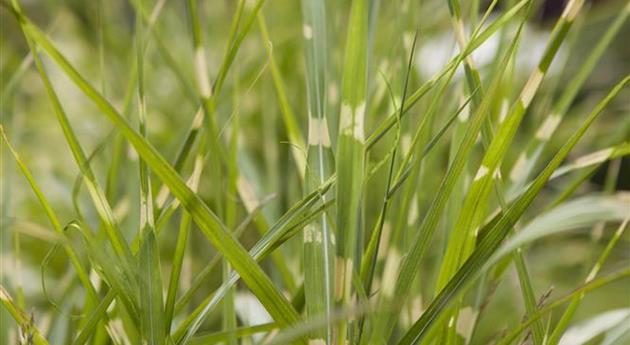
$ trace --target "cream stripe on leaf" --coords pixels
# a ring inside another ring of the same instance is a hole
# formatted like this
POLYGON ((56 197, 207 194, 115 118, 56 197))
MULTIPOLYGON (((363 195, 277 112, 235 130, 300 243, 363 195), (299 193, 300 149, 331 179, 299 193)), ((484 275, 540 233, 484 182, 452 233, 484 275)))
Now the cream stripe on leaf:
POLYGON ((548 140, 554 132, 562 120, 562 116, 555 114, 548 116, 541 126, 537 131, 535 137, 541 141, 548 140))
MULTIPOLYGON (((308 134, 309 146, 322 146, 326 149, 330 149, 331 144, 328 125, 326 117, 318 118, 312 117, 314 116, 309 116, 308 129, 308 134)), ((311 165, 311 169, 313 168, 311 165)))
POLYGON ((196 47, 194 53, 195 71, 195 75, 200 93, 203 98, 209 98, 212 94, 211 88, 208 75, 207 68, 206 60, 204 51, 202 47, 196 47))
POLYGON ((530 76, 521 93, 520 99, 522 103, 524 108, 527 108, 530 104, 542 81, 544 74, 540 69, 536 69, 530 76))

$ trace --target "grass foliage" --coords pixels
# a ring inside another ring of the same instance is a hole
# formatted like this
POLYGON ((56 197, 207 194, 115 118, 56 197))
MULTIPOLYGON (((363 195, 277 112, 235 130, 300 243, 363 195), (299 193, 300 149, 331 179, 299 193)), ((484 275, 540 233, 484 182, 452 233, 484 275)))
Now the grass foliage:
POLYGON ((629 181, 622 161, 630 152, 630 64, 623 38, 630 34, 630 2, 619 0, 591 2, 568 0, 557 15, 548 11, 549 2, 536 0, 474 1, 283 0, 187 1, 149 0, 75 2, 2 0, 2 98, 2 212, 0 296, 0 344, 102 344, 275 344, 626 344, 630 339, 628 234, 630 194, 621 187, 629 181))

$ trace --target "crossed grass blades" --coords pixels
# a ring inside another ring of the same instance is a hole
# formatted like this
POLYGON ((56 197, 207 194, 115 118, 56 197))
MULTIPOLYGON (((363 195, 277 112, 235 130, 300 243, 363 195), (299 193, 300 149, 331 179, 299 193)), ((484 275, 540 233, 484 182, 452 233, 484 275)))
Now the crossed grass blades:
POLYGON ((626 31, 630 4, 621 0, 591 7, 582 0, 569 0, 549 30, 533 68, 522 62, 542 1, 377 1, 373 0, 276 2, 260 0, 230 2, 147 0, 70 4, 60 0, 42 6, 63 17, 80 15, 90 39, 58 20, 44 30, 37 6, 13 0, 2 2, 4 52, 1 128, 3 157, 12 157, 18 169, 3 163, 2 223, 1 342, 32 344, 348 344, 581 344, 590 341, 619 345, 628 340, 630 309, 617 290, 630 279, 627 258, 619 254, 627 244, 625 232, 630 220, 630 196, 616 187, 623 157, 630 154, 627 61, 614 61, 599 89, 590 87, 614 41, 626 31), (69 149, 63 168, 77 176, 67 179, 67 204, 43 177, 36 160, 48 151, 27 142, 26 134, 35 124, 30 112, 46 113, 41 122, 61 128, 56 150, 69 149), (437 56, 431 37, 452 34, 454 54, 427 76, 428 56, 437 56), (559 291, 553 291, 541 273, 567 264, 580 265, 559 291), (76 44, 88 44, 89 69, 56 37, 63 29, 76 44), (542 264, 546 252, 574 246, 579 240, 581 250, 542 264), (607 162, 603 189, 593 188, 588 179, 607 162), (85 126, 91 122, 110 129, 87 141, 85 126), (489 41, 497 46, 487 64, 477 60, 489 41), (22 276, 39 268, 40 287, 22 276), (14 196, 39 205, 28 208, 15 205, 14 196), (166 98, 157 96, 164 86, 173 91, 166 98), (128 23, 115 19, 122 13, 130 14, 128 23), (597 24, 596 37, 588 31, 597 24))

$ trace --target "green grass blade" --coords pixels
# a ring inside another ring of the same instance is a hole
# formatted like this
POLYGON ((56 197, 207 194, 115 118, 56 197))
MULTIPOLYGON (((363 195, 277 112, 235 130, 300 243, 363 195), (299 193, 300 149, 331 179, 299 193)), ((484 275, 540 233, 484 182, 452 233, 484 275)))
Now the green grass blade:
MULTIPOLYGON (((143 342, 159 345, 165 344, 166 331, 163 318, 164 314, 162 296, 162 284, 159 253, 155 231, 155 224, 153 206, 153 196, 151 190, 151 182, 148 167, 142 157, 139 162, 140 198, 140 222, 139 226, 140 240, 138 257, 140 277, 139 281, 141 314, 140 323, 141 338, 143 342)), ((138 71, 137 91, 139 126, 139 132, 146 140, 147 134, 147 117, 144 80, 144 34, 143 21, 141 13, 143 8, 142 1, 138 2, 139 10, 136 14, 136 52, 138 71)))
MULTIPOLYGON (((339 118, 339 132, 337 142, 336 162, 337 182, 337 252, 335 282, 335 296, 340 305, 344 306, 350 302, 352 289, 352 278, 357 257, 357 242, 360 238, 359 210, 363 184, 363 174, 365 167, 365 139, 364 128, 367 99, 368 73, 368 27, 369 5, 367 0, 353 0, 348 25, 343 72, 341 108, 339 118)), ((337 335, 338 343, 344 343, 346 338, 346 326, 343 322, 339 327, 337 335)))
POLYGON ((100 320, 106 316, 106 310, 114 300, 116 296, 115 290, 110 290, 106 295, 92 312, 85 323, 80 331, 77 336, 72 343, 74 345, 84 345, 94 333, 94 329, 95 330, 100 320))
MULTIPOLYGON (((273 81, 281 111, 283 121, 287 135, 291 143, 291 153, 297 167, 300 178, 304 178, 306 170, 306 159, 302 150, 305 146, 305 141, 298 125, 297 120, 286 95, 286 88, 277 62, 272 50, 272 44, 264 44, 270 57, 270 65, 273 81)), ((265 18, 263 14, 259 12, 258 17, 258 21, 262 39, 266 42, 271 42, 269 35, 265 18)))
POLYGON ((157 243, 154 232, 147 231, 142 241, 140 250, 138 254, 141 276, 139 283, 141 303, 141 327, 142 339, 150 344, 165 344, 165 339, 166 333, 164 321, 164 313, 162 297, 162 284, 157 243))
MULTIPOLYGON (((239 75, 240 69, 236 68, 234 75, 233 104, 234 108, 231 123, 230 140, 229 144, 228 181, 228 185, 227 189, 228 195, 237 195, 238 165, 238 142, 240 126, 239 91, 239 75)), ((237 318, 235 306, 235 297, 236 287, 230 289, 223 300, 223 305, 222 328, 228 335, 227 345, 237 345, 236 331, 237 325, 237 318)), ((236 225, 236 213, 238 205, 236 200, 227 203, 225 210, 225 223, 228 228, 234 229, 236 225)), ((222 260, 222 282, 225 283, 229 278, 231 271, 230 265, 226 260, 222 260)), ((240 2, 236 11, 241 12, 243 3, 244 2, 240 2)), ((237 30, 234 26, 233 31, 237 30)))
POLYGON ((179 229, 173 261, 166 300, 165 305, 165 324, 169 334, 175 311, 175 305, 178 288, 180 283, 179 279, 180 277, 184 259, 186 246, 190 230, 191 222, 191 218, 188 213, 184 212, 180 221, 179 229))
MULTIPOLYGON (((305 194, 309 193, 316 189, 329 178, 334 167, 328 123, 326 111, 327 107, 327 62, 328 58, 326 20, 326 6, 324 0, 302 0, 302 4, 304 50, 306 63, 306 80, 308 112, 308 141, 307 158, 308 166, 305 177, 305 194)), ((333 293, 334 281, 333 271, 334 247, 332 240, 332 229, 324 212, 320 218, 305 228, 303 239, 304 246, 305 288, 306 309, 308 318, 316 317, 323 314, 326 318, 330 318, 334 307, 333 293)), ((330 345, 332 341, 332 325, 329 324, 326 329, 311 335, 312 341, 320 341, 330 345)), ((326 202, 326 195, 321 195, 322 202, 326 202)))

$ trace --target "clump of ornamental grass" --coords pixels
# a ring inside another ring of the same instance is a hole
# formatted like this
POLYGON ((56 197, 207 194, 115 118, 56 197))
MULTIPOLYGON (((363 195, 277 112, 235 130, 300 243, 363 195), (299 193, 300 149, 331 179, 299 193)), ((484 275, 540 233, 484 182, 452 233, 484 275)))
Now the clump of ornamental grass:
POLYGON ((53 1, 42 4, 16 0, 2 0, 2 255, 0 335, 1 344, 417 344, 622 344, 630 340, 630 311, 626 289, 630 276, 627 253, 630 195, 617 185, 628 180, 621 161, 630 153, 629 66, 619 42, 628 32, 629 3, 621 0, 592 5, 582 0, 567 0, 558 16, 539 20, 545 1, 377 1, 196 1, 138 0, 106 2, 53 1))

